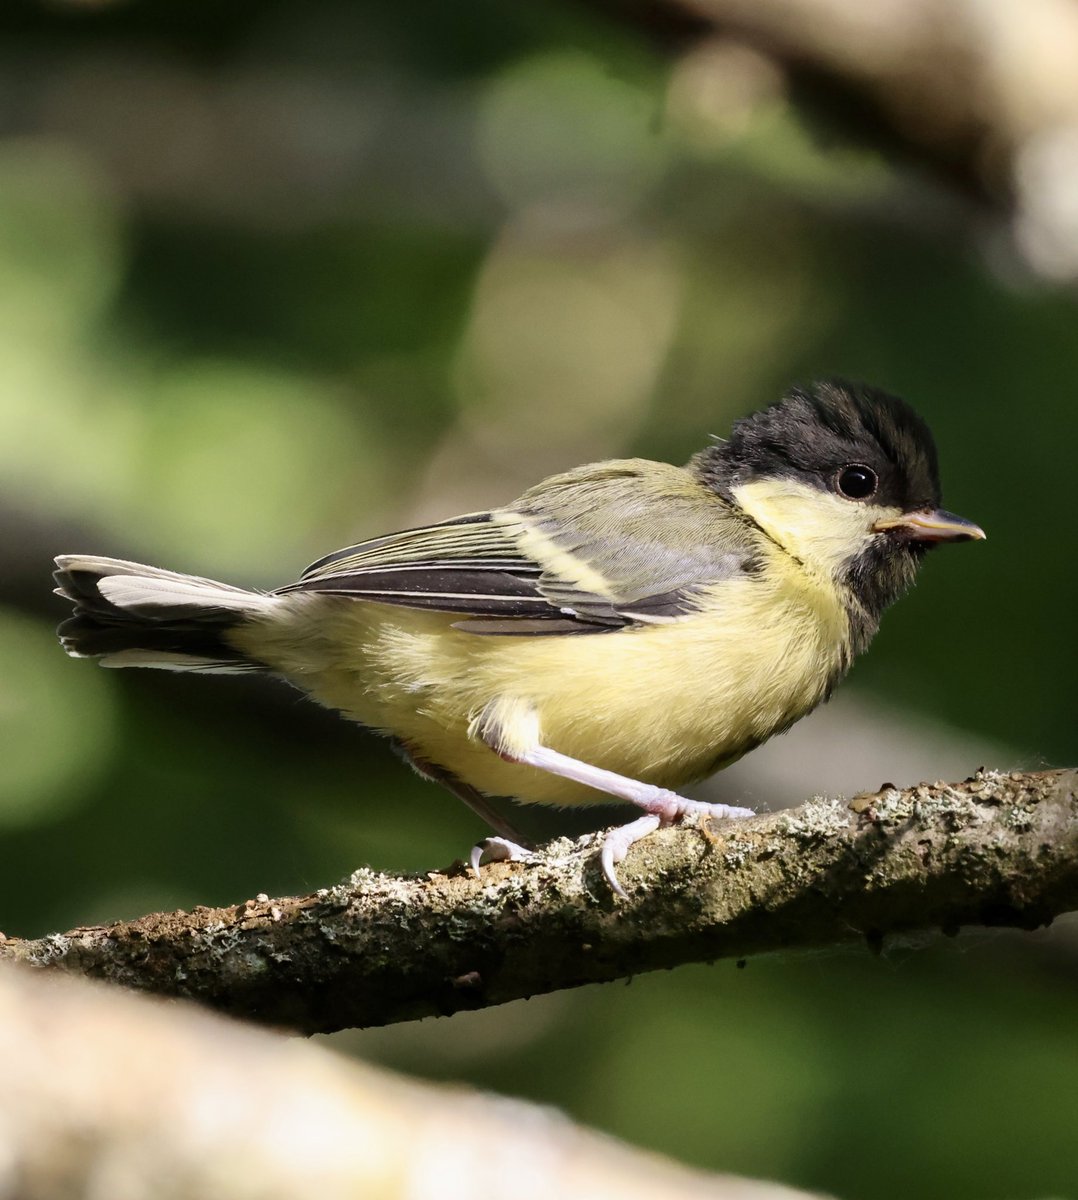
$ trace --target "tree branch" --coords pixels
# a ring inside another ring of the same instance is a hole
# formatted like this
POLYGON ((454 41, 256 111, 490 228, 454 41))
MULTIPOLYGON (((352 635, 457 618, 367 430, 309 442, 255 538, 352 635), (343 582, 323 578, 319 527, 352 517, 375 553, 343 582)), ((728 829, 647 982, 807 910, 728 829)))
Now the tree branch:
POLYGON ((1033 929, 1078 906, 1078 770, 1018 774, 983 772, 960 784, 927 784, 839 801, 817 798, 798 808, 745 821, 661 830, 634 849, 620 871, 630 899, 613 897, 598 868, 596 836, 553 842, 526 863, 488 865, 478 880, 462 866, 421 877, 398 877, 361 869, 346 882, 305 897, 252 900, 234 907, 152 915, 133 921, 0 944, 0 957, 91 976, 161 994, 189 997, 236 1015, 309 1033, 381 1024, 489 1006, 526 996, 692 962, 865 941, 876 947, 890 934, 983 925, 1033 929))

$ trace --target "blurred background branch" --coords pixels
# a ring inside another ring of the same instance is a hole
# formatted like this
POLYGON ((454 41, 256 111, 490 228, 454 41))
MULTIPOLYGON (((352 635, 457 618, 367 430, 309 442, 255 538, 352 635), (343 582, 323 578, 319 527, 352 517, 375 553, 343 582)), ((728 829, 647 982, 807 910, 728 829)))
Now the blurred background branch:
POLYGON ((0 1054, 5 1082, 0 1092, 0 1195, 11 1200, 68 1200, 75 1196, 106 1196, 113 1200, 240 1198, 275 1200, 436 1200, 503 1194, 510 1180, 514 1194, 529 1200, 555 1196, 570 1200, 667 1198, 671 1200, 812 1200, 807 1194, 771 1184, 696 1172, 583 1129, 551 1110, 458 1087, 421 1085, 326 1052, 215 1018, 190 1006, 165 1005, 75 980, 57 981, 6 968, 0 971, 0 1054))
POLYGON ((1073 284, 1078 278, 1078 13, 1074 0, 1028 0, 1020 6, 1003 0, 910 0, 865 4, 855 0, 640 0, 628 4, 585 0, 615 20, 644 28, 678 57, 671 88, 672 98, 706 120, 709 110, 721 123, 736 89, 745 105, 784 79, 826 132, 892 152, 958 192, 995 219, 996 232, 1005 238, 996 251, 1011 254, 1032 276, 1073 284))
POLYGON ((360 871, 349 882, 304 898, 259 899, 231 908, 155 915, 118 925, 0 943, 0 958, 82 974, 139 989, 200 1000, 234 1015, 307 1033, 322 1033, 476 1009, 591 982, 602 982, 676 965, 865 941, 879 952, 886 937, 979 925, 1033 929, 1078 906, 1078 771, 1024 774, 979 773, 965 783, 928 785, 859 797, 849 806, 821 799, 789 812, 703 830, 676 826, 644 841, 621 872, 632 899, 617 901, 597 870, 595 838, 553 843, 525 865, 487 867, 478 879, 466 870, 412 879, 360 871))

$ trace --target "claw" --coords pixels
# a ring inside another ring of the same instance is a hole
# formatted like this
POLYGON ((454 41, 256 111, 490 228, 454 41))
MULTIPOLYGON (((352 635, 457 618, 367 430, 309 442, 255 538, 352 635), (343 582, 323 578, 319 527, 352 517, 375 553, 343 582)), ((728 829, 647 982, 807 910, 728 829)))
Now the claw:
POLYGON ((604 876, 614 892, 622 898, 628 898, 628 894, 620 883, 616 873, 616 865, 623 861, 632 845, 646 837, 660 827, 661 819, 658 815, 649 814, 627 824, 610 830, 605 834, 602 845, 600 858, 604 876))
POLYGON ((523 861, 531 855, 528 849, 506 838, 495 836, 485 839, 473 846, 469 858, 470 867, 478 879, 480 872, 480 867, 484 862, 523 861))

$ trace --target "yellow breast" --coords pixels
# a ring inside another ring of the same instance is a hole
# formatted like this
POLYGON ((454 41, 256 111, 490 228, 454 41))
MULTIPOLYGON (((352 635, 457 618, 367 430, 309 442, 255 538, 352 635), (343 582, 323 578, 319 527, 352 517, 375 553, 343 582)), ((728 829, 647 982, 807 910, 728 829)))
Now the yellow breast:
POLYGON ((512 731, 513 714, 527 707, 537 715, 543 743, 568 755, 636 779, 676 788, 728 763, 803 715, 822 700, 847 663, 848 624, 840 596, 776 548, 766 571, 713 586, 699 613, 667 623, 585 635, 508 637, 473 634, 452 628, 455 616, 312 594, 289 596, 285 618, 244 635, 244 646, 322 702, 369 726, 402 739, 416 752, 487 794, 562 805, 610 801, 599 792, 534 769, 511 764, 468 735, 469 722, 492 703, 512 731))

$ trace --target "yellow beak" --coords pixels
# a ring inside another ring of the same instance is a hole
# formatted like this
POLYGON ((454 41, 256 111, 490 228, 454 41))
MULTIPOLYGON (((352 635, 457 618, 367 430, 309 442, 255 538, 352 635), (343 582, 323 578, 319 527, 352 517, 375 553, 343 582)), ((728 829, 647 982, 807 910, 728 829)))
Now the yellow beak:
POLYGON ((893 530, 910 540, 930 542, 973 540, 982 540, 986 538, 984 531, 974 523, 945 510, 929 510, 925 509, 903 514, 895 518, 878 521, 873 527, 874 531, 881 532, 893 530))

